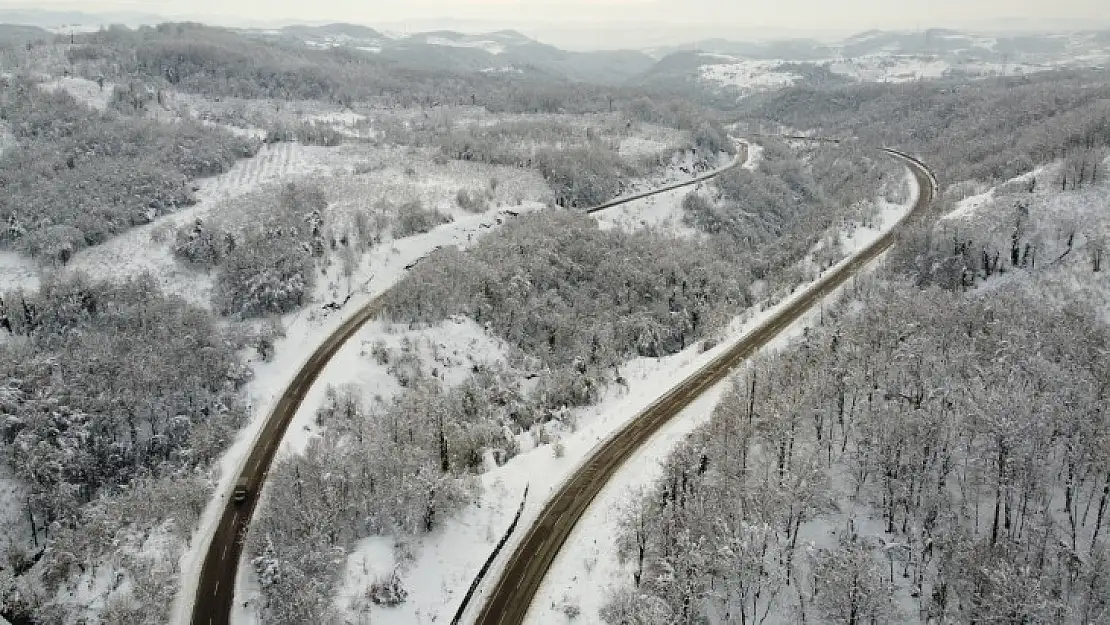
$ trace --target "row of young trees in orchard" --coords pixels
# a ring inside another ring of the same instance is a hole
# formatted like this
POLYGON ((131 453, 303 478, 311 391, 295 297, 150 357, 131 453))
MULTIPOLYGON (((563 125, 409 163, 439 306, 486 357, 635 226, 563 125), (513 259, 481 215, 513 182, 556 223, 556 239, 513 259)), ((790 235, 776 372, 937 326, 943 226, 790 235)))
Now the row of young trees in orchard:
POLYGON ((933 622, 1094 623, 1110 618, 1110 576, 1107 417, 1110 333, 1094 309, 1069 303, 1048 305, 1032 291, 1012 283, 987 292, 967 294, 920 288, 898 279, 866 283, 851 294, 853 302, 825 312, 824 322, 795 347, 757 360, 734 380, 709 421, 669 456, 663 475, 627 512, 619 542, 633 577, 602 613, 608 623, 679 622, 762 623, 768 614, 794 622, 871 623, 933 622))
POLYGON ((11 246, 46 263, 65 264, 76 251, 194 202, 192 179, 223 173, 238 159, 256 154, 258 144, 227 132, 188 121, 172 124, 162 124, 114 113, 99 113, 77 102, 64 91, 49 92, 30 80, 0 77, 0 120, 9 128, 16 144, 0 154, 0 245, 11 246))

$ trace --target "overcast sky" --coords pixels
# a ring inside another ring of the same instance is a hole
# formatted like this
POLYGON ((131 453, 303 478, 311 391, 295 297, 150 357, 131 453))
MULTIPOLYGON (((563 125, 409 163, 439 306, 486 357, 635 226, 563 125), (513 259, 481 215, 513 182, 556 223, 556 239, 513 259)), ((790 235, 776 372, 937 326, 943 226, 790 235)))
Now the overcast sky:
POLYGON ((1047 20, 1064 20, 1078 24, 1110 24, 1110 0, 853 0, 91 0, 0 0, 0 8, 32 8, 65 10, 145 12, 169 16, 209 17, 222 22, 252 20, 268 22, 286 20, 319 22, 342 21, 416 29, 446 19, 519 27, 524 30, 544 26, 553 29, 601 24, 607 29, 633 30, 653 21, 652 30, 665 30, 664 21, 674 24, 677 36, 684 39, 703 28, 705 36, 722 36, 733 30, 775 32, 857 31, 873 28, 921 28, 933 26, 986 27, 990 21, 1001 27, 1034 26, 1047 20))

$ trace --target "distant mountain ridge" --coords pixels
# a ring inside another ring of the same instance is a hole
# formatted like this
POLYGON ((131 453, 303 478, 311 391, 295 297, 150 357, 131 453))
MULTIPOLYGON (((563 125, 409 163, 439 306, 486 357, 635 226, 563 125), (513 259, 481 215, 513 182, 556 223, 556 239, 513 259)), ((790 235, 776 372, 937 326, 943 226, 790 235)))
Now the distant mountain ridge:
POLYGON ((320 27, 297 26, 282 28, 280 36, 296 38, 311 47, 341 46, 354 47, 407 66, 455 71, 519 72, 604 84, 623 84, 649 70, 655 63, 655 59, 643 52, 636 50, 581 52, 564 50, 532 39, 515 30, 499 30, 487 33, 464 33, 447 30, 434 30, 402 36, 389 36, 367 27, 334 24, 320 27))
POLYGON ((675 53, 692 51, 735 55, 751 59, 777 59, 802 62, 833 58, 837 56, 861 56, 871 54, 945 54, 971 51, 1004 54, 1064 54, 1071 50, 1081 50, 1087 45, 1099 46, 1110 42, 1110 30, 1078 30, 1070 32, 983 34, 946 28, 931 28, 917 31, 893 30, 867 30, 834 42, 824 42, 804 38, 780 39, 758 42, 716 38, 679 45, 659 47, 650 50, 655 58, 660 59, 675 53))

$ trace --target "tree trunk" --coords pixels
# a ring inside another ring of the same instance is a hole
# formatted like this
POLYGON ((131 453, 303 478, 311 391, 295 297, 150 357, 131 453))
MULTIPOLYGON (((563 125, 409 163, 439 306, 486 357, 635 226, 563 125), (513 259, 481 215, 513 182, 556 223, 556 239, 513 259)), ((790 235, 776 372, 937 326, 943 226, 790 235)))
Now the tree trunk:
POLYGON ((29 496, 27 499, 27 508, 30 525, 32 534, 33 542, 34 547, 38 548, 38 540, 36 526, 31 503, 31 499, 29 496))
POLYGON ((1004 475, 1004 468, 1006 453, 1005 444, 1000 444, 997 460, 996 493, 991 533, 991 545, 996 545, 998 536, 999 522, 1004 475))
POLYGON ((1096 522, 1091 543, 1091 553, 1094 554, 1102 524, 1104 519, 1104 514, 1106 509, 1108 497, 1110 497, 1110 472, 1108 472, 1106 478, 1096 517, 1096 522))

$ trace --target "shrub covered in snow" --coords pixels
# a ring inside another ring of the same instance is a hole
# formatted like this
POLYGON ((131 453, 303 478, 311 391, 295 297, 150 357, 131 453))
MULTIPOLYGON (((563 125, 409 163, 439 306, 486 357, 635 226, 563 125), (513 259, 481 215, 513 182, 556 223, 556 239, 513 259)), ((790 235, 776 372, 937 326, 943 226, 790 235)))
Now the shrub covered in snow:
POLYGON ((402 581, 397 571, 393 571, 388 578, 377 580, 371 584, 367 591, 367 598, 376 605, 393 606, 400 605, 406 601, 408 594, 407 590, 403 586, 402 581))
POLYGON ((323 209, 327 207, 327 200, 321 188, 313 184, 289 184, 283 188, 278 199, 278 206, 258 223, 248 225, 245 230, 235 235, 208 229, 200 223, 182 228, 178 233, 174 251, 178 256, 218 264, 213 298, 216 309, 222 314, 242 318, 246 318, 285 313, 305 305, 311 296, 315 275, 315 259, 325 253, 323 209))
POLYGON ((615 151, 598 146, 591 146, 566 150, 544 150, 537 155, 539 170, 554 191, 557 204, 570 208, 583 208, 597 205, 616 196, 620 188, 620 180, 632 172, 615 151))
POLYGON ((393 229, 393 235, 396 240, 417 234, 429 232, 437 226, 451 221, 451 217, 433 208, 425 208, 419 200, 414 200, 405 203, 398 207, 393 229))
MULTIPOLYGON (((489 206, 488 200, 481 192, 464 189, 460 189, 456 195, 456 201, 460 208, 471 213, 481 213, 486 211, 489 206)), ((491 187, 491 194, 493 189, 491 187)))

